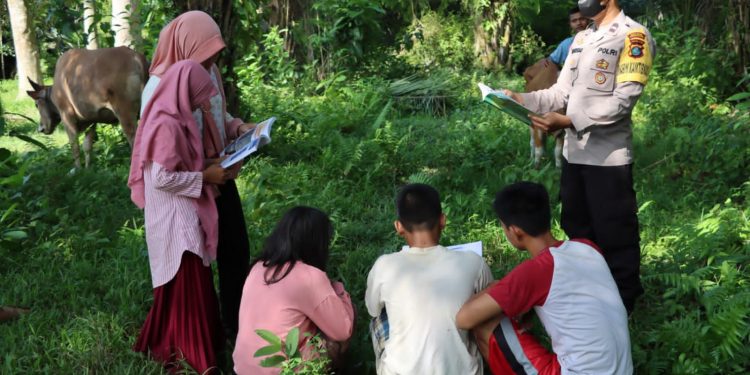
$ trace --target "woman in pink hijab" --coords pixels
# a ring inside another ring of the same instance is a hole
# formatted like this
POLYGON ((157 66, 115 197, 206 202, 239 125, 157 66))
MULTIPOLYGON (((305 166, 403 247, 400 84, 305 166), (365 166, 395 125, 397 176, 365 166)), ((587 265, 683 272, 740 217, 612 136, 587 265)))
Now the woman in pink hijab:
POLYGON ((146 236, 154 294, 154 301, 134 347, 135 351, 149 353, 153 358, 166 364, 172 370, 178 370, 177 362, 182 359, 200 373, 216 370, 216 352, 223 342, 217 300, 210 263, 216 256, 218 228, 214 187, 228 179, 228 172, 216 164, 207 163, 204 157, 204 142, 193 115, 194 110, 208 111, 209 98, 217 92, 207 71, 196 62, 186 60, 174 64, 165 71, 146 108, 134 142, 128 185, 131 189, 131 198, 138 207, 144 208, 146 236))
MULTIPOLYGON (((210 138, 203 141, 205 148, 205 157, 210 159, 218 157, 218 153, 232 140, 241 134, 254 128, 254 124, 246 124, 241 120, 233 117, 226 112, 226 102, 219 70, 215 64, 219 52, 225 48, 219 27, 209 15, 200 11, 191 11, 182 14, 169 23, 161 32, 150 70, 150 78, 142 95, 142 106, 146 106, 156 86, 166 70, 178 61, 188 59, 200 63, 210 72, 212 81, 217 91, 210 99, 210 111, 208 117, 198 110, 193 114, 201 134, 207 134, 210 138), (210 119, 215 126, 209 126, 206 117, 210 119), (205 127, 209 128, 207 132, 202 132, 205 127)), ((239 308, 243 285, 248 272, 249 262, 249 246, 242 206, 234 179, 239 168, 230 169, 231 178, 224 184, 219 186, 216 201, 218 213, 218 229, 219 235, 217 255, 221 309, 224 326, 232 342, 236 335, 237 329, 239 308)))

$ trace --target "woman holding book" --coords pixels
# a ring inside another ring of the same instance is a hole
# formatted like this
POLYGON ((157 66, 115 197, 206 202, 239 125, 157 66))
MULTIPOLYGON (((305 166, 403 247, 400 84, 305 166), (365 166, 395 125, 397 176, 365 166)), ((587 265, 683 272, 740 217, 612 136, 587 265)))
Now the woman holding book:
POLYGON ((139 208, 144 208, 146 237, 153 288, 154 300, 134 347, 134 351, 146 353, 176 370, 174 364, 181 360, 200 373, 210 372, 216 365, 216 350, 222 345, 218 305, 210 263, 216 257, 218 226, 214 187, 225 182, 229 176, 226 170, 215 164, 207 163, 203 156, 206 139, 202 139, 193 115, 194 110, 208 111, 209 98, 217 92, 206 70, 197 63, 187 60, 175 64, 164 72, 151 101, 146 107, 135 137, 128 184, 131 190, 131 199, 139 208))
MULTIPOLYGON (((215 64, 218 55, 225 47, 218 25, 208 14, 200 11, 191 11, 182 14, 172 21, 161 31, 150 69, 150 78, 145 87, 142 96, 142 108, 147 106, 163 74, 176 62, 188 59, 199 63, 208 70, 216 92, 210 99, 210 110, 205 114, 199 110, 193 113, 201 136, 209 137, 208 141, 204 140, 205 148, 205 157, 210 160, 218 157, 222 149, 238 136, 254 128, 255 124, 245 123, 226 112, 226 99, 219 70, 215 64), (205 120, 210 115, 212 126, 205 120)), ((236 335, 238 314, 243 283, 248 271, 249 257, 249 246, 242 206, 234 179, 239 170, 241 163, 229 168, 230 178, 223 184, 218 186, 216 205, 218 212, 218 241, 217 258, 219 278, 219 294, 224 325, 231 340, 236 335)))

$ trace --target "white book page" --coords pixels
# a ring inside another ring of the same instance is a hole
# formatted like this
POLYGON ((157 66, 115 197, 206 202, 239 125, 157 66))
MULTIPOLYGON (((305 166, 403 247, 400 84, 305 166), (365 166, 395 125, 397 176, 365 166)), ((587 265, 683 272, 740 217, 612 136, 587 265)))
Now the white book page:
POLYGON ((274 116, 256 125, 255 130, 244 134, 229 145, 222 151, 222 155, 229 155, 229 157, 220 163, 223 168, 227 168, 240 161, 257 150, 260 147, 270 142, 271 140, 270 134, 272 126, 276 119, 274 116))

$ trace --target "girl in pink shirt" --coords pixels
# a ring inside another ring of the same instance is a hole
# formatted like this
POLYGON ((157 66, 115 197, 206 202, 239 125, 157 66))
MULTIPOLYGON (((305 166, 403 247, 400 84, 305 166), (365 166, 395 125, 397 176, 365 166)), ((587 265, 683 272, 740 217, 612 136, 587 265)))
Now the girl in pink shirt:
POLYGON ((278 374, 281 369, 260 367, 260 362, 263 358, 254 357, 255 351, 269 344, 256 334, 257 329, 269 330, 283 339, 293 327, 300 328, 300 346, 304 358, 310 358, 310 348, 305 347, 308 340, 304 333, 319 334, 330 343, 339 341, 340 345, 328 345, 328 353, 335 362, 342 350, 329 350, 334 347, 345 348, 353 330, 354 312, 350 297, 341 283, 331 281, 326 274, 330 242, 333 234, 333 227, 327 215, 318 209, 299 206, 287 212, 267 239, 261 255, 253 264, 244 286, 240 308, 239 331, 233 356, 235 370, 239 375, 252 374, 278 374))

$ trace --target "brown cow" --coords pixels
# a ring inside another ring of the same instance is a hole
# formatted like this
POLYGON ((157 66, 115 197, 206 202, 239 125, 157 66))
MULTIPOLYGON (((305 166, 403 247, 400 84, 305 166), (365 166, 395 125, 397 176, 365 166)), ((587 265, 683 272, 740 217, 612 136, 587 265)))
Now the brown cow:
MULTIPOLYGON (((559 73, 555 64, 546 58, 540 60, 525 70, 523 74, 526 81, 525 88, 525 92, 530 92, 545 89, 551 87, 557 80, 559 73)), ((546 137, 546 132, 531 126, 531 154, 534 161, 534 165, 538 168, 544 153, 544 148, 546 137)), ((556 142, 555 149, 555 164, 558 168, 562 166, 562 150, 564 139, 564 131, 560 130, 553 134, 556 142)))
POLYGON ((90 153, 96 135, 95 128, 97 123, 115 124, 119 122, 131 146, 135 134, 142 90, 148 77, 148 64, 142 55, 126 47, 95 50, 75 49, 65 52, 56 63, 54 82, 52 86, 44 86, 29 80, 35 90, 27 92, 35 101, 40 114, 40 124, 38 130, 46 134, 51 134, 61 119, 65 125, 76 167, 80 168, 80 153, 78 141, 78 134, 85 131, 84 150, 86 167, 90 166, 90 153))

